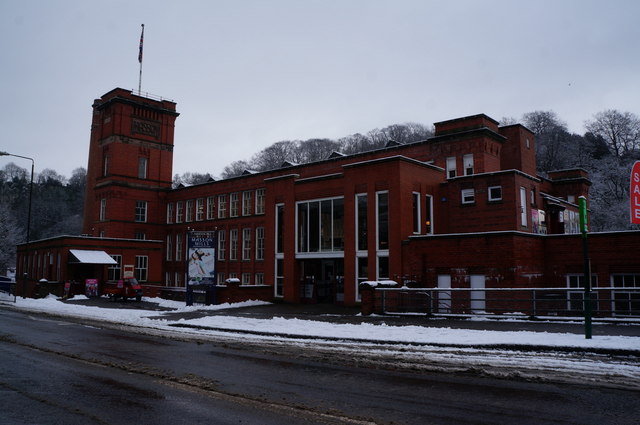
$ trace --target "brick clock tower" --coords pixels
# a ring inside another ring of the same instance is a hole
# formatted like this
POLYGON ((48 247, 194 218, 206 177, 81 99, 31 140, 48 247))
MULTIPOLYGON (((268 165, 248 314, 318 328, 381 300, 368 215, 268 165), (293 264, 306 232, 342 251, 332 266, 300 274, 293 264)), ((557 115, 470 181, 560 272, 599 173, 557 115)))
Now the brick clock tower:
POLYGON ((163 238, 162 226, 165 222, 164 198, 172 183, 172 165, 175 121, 178 115, 175 102, 171 101, 140 96, 129 90, 117 88, 94 100, 84 210, 83 233, 92 236, 110 238, 139 239, 153 239, 158 240, 163 238))

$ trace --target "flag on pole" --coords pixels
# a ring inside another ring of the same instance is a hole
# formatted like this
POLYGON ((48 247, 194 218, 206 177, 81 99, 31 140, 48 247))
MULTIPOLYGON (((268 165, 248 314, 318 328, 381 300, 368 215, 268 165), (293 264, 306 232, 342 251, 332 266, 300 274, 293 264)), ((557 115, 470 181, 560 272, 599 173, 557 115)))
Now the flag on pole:
POLYGON ((144 29, 144 24, 140 24, 142 25, 142 30, 140 38, 139 51, 138 59, 139 63, 142 63, 143 55, 143 47, 144 29))

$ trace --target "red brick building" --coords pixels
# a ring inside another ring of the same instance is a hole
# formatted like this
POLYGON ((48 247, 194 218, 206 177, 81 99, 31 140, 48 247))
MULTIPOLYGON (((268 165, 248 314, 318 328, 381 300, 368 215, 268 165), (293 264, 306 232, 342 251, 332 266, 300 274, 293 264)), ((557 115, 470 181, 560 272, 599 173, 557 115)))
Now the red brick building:
MULTIPOLYGON (((577 198, 588 195, 589 181, 586 171, 579 169, 550 172, 546 178, 536 175, 535 136, 522 125, 504 126, 483 114, 436 123, 434 138, 411 144, 390 143, 386 148, 348 156, 336 153, 325 160, 303 165, 283 164, 281 168, 259 173, 247 171, 240 177, 171 189, 174 126, 177 115, 175 102, 139 96, 129 90, 115 89, 94 101, 88 169, 83 238, 38 241, 18 247, 18 270, 33 279, 69 279, 65 250, 88 243, 116 258, 118 265, 96 265, 96 270, 107 267, 111 274, 95 271, 99 279, 115 278, 119 267, 131 264, 148 288, 184 287, 186 281, 187 235, 192 229, 217 232, 216 275, 218 284, 237 277, 247 296, 290 302, 330 302, 354 305, 360 301, 359 282, 409 277, 422 287, 444 285, 469 287, 472 275, 485 287, 568 286, 569 277, 580 271, 577 198), (59 272, 46 275, 39 262, 43 251, 58 259, 59 272)), ((630 247, 640 247, 640 235, 634 232, 597 235, 598 248, 592 256, 592 267, 601 282, 612 285, 615 273, 622 273, 635 286, 640 286, 640 262, 632 253, 605 249, 621 240, 630 247)))

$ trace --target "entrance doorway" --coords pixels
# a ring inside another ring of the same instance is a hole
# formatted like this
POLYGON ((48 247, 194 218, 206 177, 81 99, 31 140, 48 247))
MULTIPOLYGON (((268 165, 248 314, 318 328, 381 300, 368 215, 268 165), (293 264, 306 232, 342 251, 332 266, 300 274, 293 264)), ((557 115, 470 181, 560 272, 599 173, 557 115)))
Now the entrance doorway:
POLYGON ((301 298, 307 301, 321 303, 342 303, 344 300, 344 259, 317 259, 303 260, 302 265, 303 275, 301 293, 301 298))

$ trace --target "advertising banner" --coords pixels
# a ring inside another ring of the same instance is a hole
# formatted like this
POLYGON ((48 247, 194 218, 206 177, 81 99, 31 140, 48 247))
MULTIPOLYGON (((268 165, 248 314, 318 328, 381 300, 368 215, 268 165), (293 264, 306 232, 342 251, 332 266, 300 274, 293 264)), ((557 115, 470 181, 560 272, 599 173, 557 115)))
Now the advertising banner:
POLYGON ((631 224, 640 224, 640 161, 636 161, 632 169, 630 183, 630 200, 631 224))
POLYGON ((187 266, 188 274, 188 284, 216 284, 216 235, 214 231, 191 231, 188 235, 188 262, 187 266))

